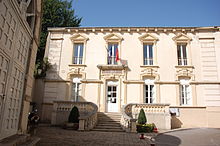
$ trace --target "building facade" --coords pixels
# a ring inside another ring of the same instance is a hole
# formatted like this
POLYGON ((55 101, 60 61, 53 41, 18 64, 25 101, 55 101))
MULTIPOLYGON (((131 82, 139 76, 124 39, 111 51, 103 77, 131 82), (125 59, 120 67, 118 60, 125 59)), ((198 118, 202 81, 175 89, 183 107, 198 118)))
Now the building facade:
POLYGON ((32 88, 34 79, 33 74, 35 66, 35 61, 39 40, 40 25, 41 15, 41 0, 0 0, 0 139, 2 139, 18 133, 25 133, 27 129, 27 125, 29 109, 32 95, 32 88))
POLYGON ((53 100, 82 101, 89 101, 95 103, 98 107, 100 112, 120 112, 123 105, 130 103, 166 103, 170 104, 170 110, 177 115, 170 120, 173 122, 173 128, 178 127, 178 122, 184 127, 196 126, 211 127, 220 127, 216 121, 220 121, 220 46, 220 27, 84 27, 79 28, 49 28, 49 33, 47 41, 47 46, 45 54, 52 66, 42 84, 45 86, 41 89, 43 93, 41 97, 42 111, 42 119, 49 122, 51 118, 53 100))

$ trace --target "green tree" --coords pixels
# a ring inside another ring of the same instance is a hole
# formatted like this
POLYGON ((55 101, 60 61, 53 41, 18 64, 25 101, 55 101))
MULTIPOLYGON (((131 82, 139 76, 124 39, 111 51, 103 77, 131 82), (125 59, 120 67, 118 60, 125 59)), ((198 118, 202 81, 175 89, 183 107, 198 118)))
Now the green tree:
POLYGON ((143 109, 141 109, 139 114, 138 117, 138 124, 145 124, 147 121, 145 113, 143 109))
MULTIPOLYGON (((82 19, 75 15, 74 14, 74 9, 72 9, 72 4, 73 0, 43 0, 43 11, 42 22, 40 38, 40 43, 37 54, 36 64, 40 64, 42 62, 44 55, 45 50, 46 40, 48 34, 48 30, 47 32, 48 27, 79 27, 82 19)), ((43 65, 38 65, 39 67, 43 65)))

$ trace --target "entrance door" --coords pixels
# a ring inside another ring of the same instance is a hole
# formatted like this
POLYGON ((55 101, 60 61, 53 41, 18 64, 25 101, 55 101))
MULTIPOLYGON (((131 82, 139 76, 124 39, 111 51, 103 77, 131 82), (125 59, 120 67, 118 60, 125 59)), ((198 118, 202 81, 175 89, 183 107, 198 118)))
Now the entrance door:
POLYGON ((113 85, 112 82, 108 82, 107 89, 107 112, 118 112, 117 96, 117 85, 115 83, 117 82, 113 82, 113 85))

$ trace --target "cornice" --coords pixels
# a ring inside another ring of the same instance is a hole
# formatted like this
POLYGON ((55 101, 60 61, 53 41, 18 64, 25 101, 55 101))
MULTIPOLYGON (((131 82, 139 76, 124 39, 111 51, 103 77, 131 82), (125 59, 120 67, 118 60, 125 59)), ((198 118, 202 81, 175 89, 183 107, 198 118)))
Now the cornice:
POLYGON ((105 32, 114 33, 118 32, 119 33, 123 32, 124 33, 193 33, 202 31, 203 33, 204 31, 211 32, 215 32, 220 31, 220 26, 214 26, 212 27, 62 27, 48 28, 48 31, 55 32, 64 32, 72 34, 73 33, 100 33, 105 32))

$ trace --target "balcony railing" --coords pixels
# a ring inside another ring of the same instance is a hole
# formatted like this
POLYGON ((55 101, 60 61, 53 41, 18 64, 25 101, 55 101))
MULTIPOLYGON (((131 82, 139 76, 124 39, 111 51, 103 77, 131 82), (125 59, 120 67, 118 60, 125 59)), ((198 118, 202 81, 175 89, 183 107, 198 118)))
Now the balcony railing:
POLYGON ((183 65, 187 65, 188 59, 184 58, 179 58, 178 61, 178 65, 185 66, 183 65))
POLYGON ((93 128, 96 125, 97 121, 97 114, 98 108, 94 103, 90 102, 81 102, 63 101, 54 101, 53 108, 52 118, 51 123, 53 125, 61 125, 68 121, 68 117, 71 110, 75 105, 78 108, 80 116, 79 119, 79 130, 89 130, 93 128))
POLYGON ((116 57, 115 56, 112 56, 108 57, 108 61, 107 59, 108 63, 109 64, 117 64, 116 59, 116 57))
POLYGON ((153 58, 144 58, 144 65, 153 65, 153 58))
POLYGON ((83 57, 73 57, 73 64, 82 64, 83 57))

